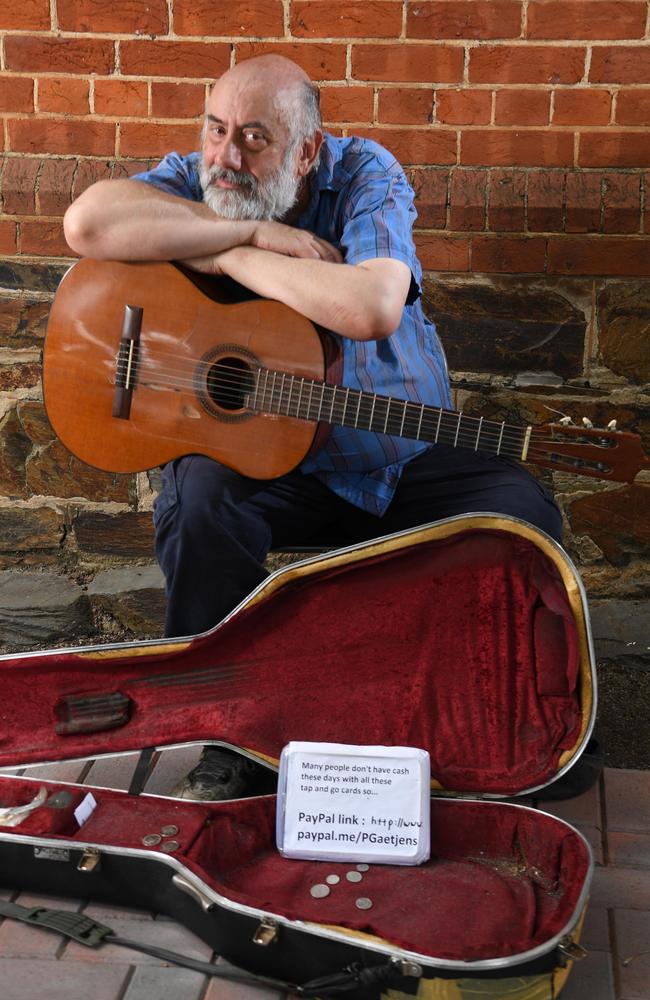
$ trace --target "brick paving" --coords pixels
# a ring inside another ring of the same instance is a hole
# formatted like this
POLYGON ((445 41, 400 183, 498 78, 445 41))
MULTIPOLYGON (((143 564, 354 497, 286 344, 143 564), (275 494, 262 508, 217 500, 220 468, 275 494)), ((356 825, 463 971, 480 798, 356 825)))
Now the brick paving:
MULTIPOLYGON (((599 785, 577 799, 542 803, 539 807, 572 823, 586 835, 593 847, 597 863, 582 941, 589 954, 574 966, 561 1000, 650 1000, 650 771, 606 769, 599 785)), ((152 957, 110 944, 94 951, 48 932, 6 920, 0 922, 0 1000, 153 1000, 291 1000, 289 995, 270 989, 206 978, 197 972, 169 966, 152 957)), ((207 960, 216 960, 207 944, 170 919, 135 910, 0 890, 0 897, 26 905, 48 905, 79 909, 111 926, 118 933, 207 960)), ((51 765, 28 769, 24 773, 114 787, 126 787, 135 762, 134 754, 91 762, 51 765)), ((160 755, 146 791, 162 792, 192 765, 198 751, 190 748, 160 755)))

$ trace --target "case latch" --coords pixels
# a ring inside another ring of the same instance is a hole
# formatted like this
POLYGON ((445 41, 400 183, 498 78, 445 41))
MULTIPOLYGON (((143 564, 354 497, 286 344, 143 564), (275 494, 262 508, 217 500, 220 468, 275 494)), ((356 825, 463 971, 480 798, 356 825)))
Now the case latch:
POLYGON ((275 942, 278 936, 278 925, 276 921, 266 916, 259 924, 253 936, 253 943, 265 947, 275 942))
POLYGON ((580 961, 587 957, 588 951, 582 945, 575 941, 569 936, 561 940, 558 946, 559 953, 567 960, 576 961, 580 961))
POLYGON ((84 850, 77 866, 77 870, 87 873, 91 873, 94 871, 99 869, 101 862, 101 854, 98 849, 89 847, 84 850))

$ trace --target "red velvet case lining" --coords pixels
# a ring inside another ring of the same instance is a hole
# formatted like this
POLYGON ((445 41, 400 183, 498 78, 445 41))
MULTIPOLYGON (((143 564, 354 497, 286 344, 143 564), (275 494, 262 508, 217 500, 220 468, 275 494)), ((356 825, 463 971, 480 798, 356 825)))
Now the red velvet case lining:
POLYGON ((326 561, 316 574, 293 577, 263 600, 247 605, 227 622, 176 653, 149 644, 138 651, 44 654, 0 661, 3 704, 0 713, 0 765, 79 757, 187 741, 217 740, 246 747, 275 759, 290 739, 415 746, 430 750, 432 774, 446 789, 509 794, 548 782, 557 771, 560 754, 577 743, 583 724, 579 685, 580 651, 579 629, 557 566, 534 542, 508 530, 464 530, 333 569, 326 561), (132 698, 132 715, 126 726, 105 732, 60 737, 54 730, 56 704, 61 695, 117 691, 132 698), (209 684, 191 673, 206 668, 215 672, 209 684), (171 674, 171 683, 151 679, 171 674))
MULTIPOLYGON (((431 801, 431 860, 418 868, 372 865, 361 883, 351 884, 343 876, 353 865, 283 859, 275 848, 275 796, 209 805, 134 796, 101 789, 92 789, 99 807, 80 831, 72 813, 85 791, 73 791, 73 800, 65 810, 42 806, 18 827, 3 832, 142 850, 142 837, 171 822, 178 826, 180 847, 175 856, 216 892, 237 903, 291 919, 338 926, 375 935, 405 949, 446 961, 472 961, 513 956, 544 944, 571 923, 589 870, 589 853, 578 834, 552 816, 502 803, 441 800, 431 801), (312 899, 309 888, 334 872, 342 877, 326 899, 312 899), (372 899, 372 909, 359 911, 354 902, 359 895, 372 899)), ((0 805, 21 804, 33 798, 39 784, 18 779, 1 779, 0 805)), ((64 787, 48 783, 48 791, 64 787)))

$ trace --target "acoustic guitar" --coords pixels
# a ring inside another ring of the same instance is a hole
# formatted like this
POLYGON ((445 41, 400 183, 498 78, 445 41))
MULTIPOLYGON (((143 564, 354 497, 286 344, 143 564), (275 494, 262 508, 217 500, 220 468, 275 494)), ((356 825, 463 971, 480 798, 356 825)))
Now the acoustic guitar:
POLYGON ((193 277, 172 263, 100 262, 84 258, 71 267, 60 284, 49 317, 44 354, 44 398, 49 420, 62 443, 83 462, 110 472, 129 473, 153 468, 184 454, 202 453, 249 477, 264 479, 279 477, 296 467, 312 449, 321 446, 328 425, 344 425, 387 435, 444 444, 613 481, 629 481, 650 464, 636 434, 553 422, 536 427, 511 425, 432 406, 351 389, 327 380, 335 368, 336 342, 308 320, 280 302, 260 299, 239 302, 226 281, 193 277))

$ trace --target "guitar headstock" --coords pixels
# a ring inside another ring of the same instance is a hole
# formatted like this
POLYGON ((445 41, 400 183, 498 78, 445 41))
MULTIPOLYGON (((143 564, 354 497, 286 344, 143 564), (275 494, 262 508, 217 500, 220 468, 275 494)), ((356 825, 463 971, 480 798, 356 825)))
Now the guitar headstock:
POLYGON ((586 419, 582 426, 570 424, 566 419, 560 422, 544 424, 533 429, 526 459, 540 466, 615 482, 632 482, 639 472, 650 467, 650 461, 645 453, 639 435, 617 430, 614 421, 605 429, 592 427, 586 419))

